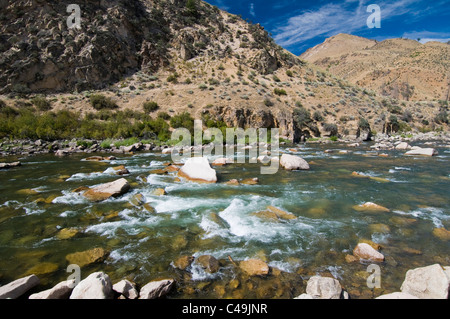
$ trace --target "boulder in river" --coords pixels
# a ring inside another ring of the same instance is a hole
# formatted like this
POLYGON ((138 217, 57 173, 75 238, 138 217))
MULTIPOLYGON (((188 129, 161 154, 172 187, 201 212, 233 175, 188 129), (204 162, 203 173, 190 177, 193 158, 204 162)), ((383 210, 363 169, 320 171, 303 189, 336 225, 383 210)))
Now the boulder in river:
POLYGON ((310 168, 309 164, 303 159, 301 157, 293 155, 286 154, 282 154, 280 161, 280 164, 284 169, 289 170, 309 170, 310 168))
POLYGON ((353 206, 353 209, 357 211, 363 211, 382 212, 387 212, 391 211, 387 208, 380 205, 376 204, 372 202, 366 202, 366 203, 359 205, 357 205, 353 206))
POLYGON ((99 185, 84 192, 83 196, 90 200, 95 202, 102 201, 108 199, 112 197, 117 197, 126 193, 130 189, 130 185, 126 179, 122 178, 112 182, 99 185))
POLYGON ((17 161, 19 162, 5 163, 0 163, 0 169, 7 169, 15 167, 21 166, 21 162, 17 161))
POLYGON ((241 261, 239 264, 239 268, 245 273, 250 276, 264 276, 268 274, 269 272, 269 267, 266 262, 263 261, 258 259, 249 259, 247 260, 241 261))
POLYGON ((79 266, 80 267, 91 264, 96 263, 102 262, 106 259, 109 254, 109 252, 102 248, 94 248, 86 251, 73 253, 66 256, 66 260, 71 264, 75 264, 79 266))
POLYGON ((139 295, 139 293, 136 288, 134 284, 128 280, 124 279, 117 283, 112 286, 112 289, 123 296, 128 299, 137 299, 139 295))
POLYGON ((178 171, 178 175, 187 179, 193 181, 201 183, 217 183, 217 178, 216 171, 210 167, 209 160, 205 157, 194 157, 188 159, 182 168, 178 171))
POLYGON ((410 156, 414 155, 429 156, 433 156, 438 155, 438 151, 436 149, 432 148, 415 148, 417 149, 413 149, 405 153, 405 155, 409 155, 410 156))
POLYGON ((383 262, 385 258, 384 255, 379 252, 373 248, 373 247, 366 243, 360 243, 354 248, 353 253, 353 255, 361 259, 367 260, 375 262, 383 262))
POLYGON ((218 260, 214 257, 210 255, 203 255, 196 258, 195 262, 201 266, 204 270, 210 273, 215 273, 219 270, 220 266, 218 260))

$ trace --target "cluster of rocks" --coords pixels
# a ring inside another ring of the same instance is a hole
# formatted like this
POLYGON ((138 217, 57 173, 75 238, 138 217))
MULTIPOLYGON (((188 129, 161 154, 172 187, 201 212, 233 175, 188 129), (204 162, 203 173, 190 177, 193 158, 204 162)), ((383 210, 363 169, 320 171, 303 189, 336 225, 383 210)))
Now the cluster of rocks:
MULTIPOLYGON (((88 277, 76 284, 75 280, 68 280, 59 283, 50 289, 28 295, 28 299, 139 299, 156 299, 168 294, 175 285, 175 280, 171 279, 165 279, 156 281, 152 281, 142 287, 138 290, 136 285, 130 281, 125 279, 118 282, 113 285, 109 276, 103 272, 96 272, 89 275, 88 277)), ((40 281, 35 274, 16 280, 4 286, 0 286, 0 299, 15 299, 23 297, 31 290, 39 285, 40 281)))
MULTIPOLYGON (((400 288, 400 292, 396 292, 382 295, 375 299, 448 299, 450 287, 450 266, 444 267, 438 264, 434 265, 408 270, 406 274, 405 279, 400 288)), ((313 276, 307 281, 306 293, 302 294, 294 299, 349 299, 349 295, 342 287, 338 280, 330 277, 313 276)))
POLYGON ((84 153, 88 154, 93 153, 105 153, 124 154, 141 151, 161 151, 168 146, 158 146, 154 144, 144 144, 139 142, 129 146, 116 146, 112 144, 104 148, 103 141, 91 140, 78 140, 74 139, 69 141, 65 140, 58 140, 50 142, 39 139, 37 140, 17 140, 0 142, 0 156, 26 156, 44 154, 54 154, 60 156, 62 156, 79 153, 84 153))

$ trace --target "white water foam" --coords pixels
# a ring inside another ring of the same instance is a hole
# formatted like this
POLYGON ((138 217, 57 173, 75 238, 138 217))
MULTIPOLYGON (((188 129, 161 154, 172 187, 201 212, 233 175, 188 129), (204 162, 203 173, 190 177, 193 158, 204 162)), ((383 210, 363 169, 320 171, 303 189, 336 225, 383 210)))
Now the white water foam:
POLYGON ((398 210, 393 211, 394 213, 402 215, 406 215, 422 219, 431 221, 435 227, 436 228, 444 228, 443 221, 447 221, 450 220, 450 215, 447 215, 442 209, 433 207, 424 207, 426 208, 421 208, 407 212, 402 211, 398 210))

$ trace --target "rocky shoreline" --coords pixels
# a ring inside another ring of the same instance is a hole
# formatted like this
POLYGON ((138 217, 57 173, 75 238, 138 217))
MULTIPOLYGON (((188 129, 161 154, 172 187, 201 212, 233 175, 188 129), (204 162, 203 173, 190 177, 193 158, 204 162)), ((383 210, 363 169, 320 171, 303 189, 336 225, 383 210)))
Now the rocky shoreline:
MULTIPOLYGON (((94 272, 78 283, 73 279, 61 282, 49 289, 33 293, 29 292, 39 290, 40 279, 34 274, 16 280, 0 287, 0 299, 115 299, 155 299, 169 297, 177 292, 177 280, 170 278, 152 281, 140 287, 125 278, 114 284, 105 272, 94 272)), ((374 299, 448 299, 450 288, 450 266, 442 266, 438 263, 429 266, 411 269, 406 272, 404 280, 398 292, 384 294, 374 299)), ((337 279, 318 275, 308 277, 305 292, 293 299, 350 299, 349 294, 337 279)), ((270 267, 263 261, 256 259, 250 259, 239 262, 239 270, 248 276, 264 278, 271 275, 275 270, 270 267)), ((195 258, 207 272, 216 272, 220 264, 214 257, 205 255, 195 258)), ((174 265, 174 267, 188 267, 194 260, 194 256, 188 259, 181 257, 174 265)))
MULTIPOLYGON (((103 153, 126 154, 143 151, 161 151, 170 147, 169 145, 137 142, 130 145, 125 145, 117 146, 113 144, 104 147, 105 141, 78 139, 67 140, 45 141, 41 139, 35 140, 13 140, 3 139, 0 143, 0 157, 17 156, 28 156, 48 154, 54 154, 58 156, 64 156, 72 154, 81 153, 89 154, 94 153, 103 153)), ((450 142, 450 132, 430 132, 426 133, 413 133, 406 135, 394 135, 378 134, 370 140, 376 143, 370 147, 376 150, 386 150, 401 149, 397 147, 400 143, 416 142, 421 141, 431 143, 434 141, 439 141, 450 142)), ((321 144, 344 143, 349 144, 349 146, 358 146, 365 141, 355 136, 347 136, 334 141, 326 137, 307 140, 306 143, 321 144)), ((287 142, 282 142, 281 146, 287 142)))

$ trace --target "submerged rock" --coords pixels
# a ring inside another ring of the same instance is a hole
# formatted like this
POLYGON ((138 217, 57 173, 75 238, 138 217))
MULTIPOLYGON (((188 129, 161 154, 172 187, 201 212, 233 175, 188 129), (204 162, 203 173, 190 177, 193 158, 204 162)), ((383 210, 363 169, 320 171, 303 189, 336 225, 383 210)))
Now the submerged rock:
POLYGON ((286 154, 282 154, 280 161, 280 164, 284 169, 289 170, 309 170, 310 168, 309 164, 303 159, 301 157, 293 155, 286 154))
POLYGON ((102 184, 86 191, 83 196, 90 200, 95 202, 102 201, 108 199, 112 197, 117 197, 126 193, 130 189, 130 185, 126 179, 122 178, 113 182, 102 184))
POLYGON ((354 210, 359 211, 364 211, 383 212, 389 212, 391 211, 387 208, 371 202, 367 202, 365 203, 360 205, 356 205, 352 207, 354 210))
POLYGON ((96 263, 102 262, 106 259, 109 254, 109 252, 102 248, 96 248, 85 251, 73 253, 66 256, 66 260, 71 264, 76 264, 80 267, 91 264, 96 263))
POLYGON ((449 241, 450 239, 450 231, 444 228, 436 228, 434 229, 433 230, 433 235, 440 239, 444 241, 449 241))
POLYGON ((220 266, 218 260, 214 257, 210 255, 203 255, 196 258, 196 263, 197 263, 206 271, 210 273, 215 273, 219 270, 220 266))
POLYGON ((191 265, 195 258, 192 256, 182 256, 173 262, 173 267, 174 267, 181 270, 185 270, 191 265))
POLYGON ((266 262, 263 261, 258 259, 249 259, 247 260, 241 261, 239 264, 239 268, 245 273, 250 276, 263 276, 268 275, 269 271, 269 267, 266 262))
POLYGON ((178 172, 178 175, 192 181, 203 183, 216 183, 217 181, 216 171, 210 167, 208 159, 205 157, 195 157, 193 158, 189 158, 184 165, 178 172))
POLYGON ((240 184, 247 185, 257 185, 259 183, 259 179, 257 178, 247 178, 249 179, 244 179, 240 181, 240 184))

